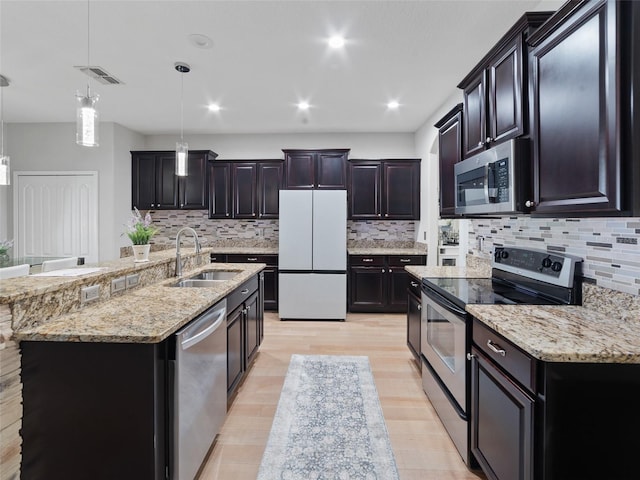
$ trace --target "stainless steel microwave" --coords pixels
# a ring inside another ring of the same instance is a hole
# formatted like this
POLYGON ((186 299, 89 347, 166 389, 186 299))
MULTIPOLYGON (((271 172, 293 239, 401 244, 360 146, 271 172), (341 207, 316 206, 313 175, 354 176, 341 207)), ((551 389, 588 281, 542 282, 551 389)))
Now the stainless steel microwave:
POLYGON ((455 182, 455 213, 467 215, 502 214, 524 213, 528 210, 526 198, 529 194, 530 170, 528 141, 524 139, 512 139, 455 164, 454 168, 455 182))

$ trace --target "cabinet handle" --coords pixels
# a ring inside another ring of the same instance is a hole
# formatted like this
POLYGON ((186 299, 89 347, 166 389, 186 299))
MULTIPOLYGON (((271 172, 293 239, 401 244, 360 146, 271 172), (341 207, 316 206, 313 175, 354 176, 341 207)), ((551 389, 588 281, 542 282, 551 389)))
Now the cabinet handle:
POLYGON ((240 292, 242 295, 246 295, 249 291, 248 289, 244 289, 240 292))
POLYGON ((247 261, 256 261, 258 260, 257 257, 249 257, 248 256, 247 261))
POLYGON ((247 313, 247 309, 243 309, 242 312, 243 315, 246 315, 247 313))
POLYGON ((492 142, 493 141, 491 137, 487 137, 486 139, 486 143, 488 144, 492 142))
POLYGON ((250 305, 248 306, 247 307, 247 313, 251 311, 251 305, 250 305))
POLYGON ((156 205, 152 203, 150 206, 151 206, 152 208, 156 205))
POLYGON ((421 304, 418 304, 417 306, 417 310, 420 311, 422 310, 422 308, 421 304))
POLYGON ((418 283, 411 281, 410 283, 413 288, 418 287, 418 283))
POLYGON ((479 142, 478 142, 477 146, 479 147, 484 145, 485 144, 481 141, 479 142))
POLYGON ((410 263, 411 261, 411 259, 402 259, 401 257, 400 262, 405 263, 410 263))
POLYGON ((534 201, 528 200, 525 202, 525 206, 529 208, 535 207, 536 205, 536 203, 534 201))
POLYGON ((389 270, 389 273, 393 273, 391 267, 389 270))
POLYGON ((495 353, 499 354, 504 357, 506 356, 506 351, 499 346, 500 345, 493 343, 490 339, 488 340, 487 341, 487 347, 493 351, 495 353))
POLYGON ((373 259, 371 258, 364 258, 363 257, 362 262, 373 262, 373 259))
POLYGON ((382 269, 382 273, 385 273, 385 269, 382 269))
POLYGON ((471 361, 471 359, 476 357, 475 355, 471 353, 467 353, 466 357, 467 359, 467 360, 471 361))
POLYGON ((182 202, 180 205, 181 208, 185 206, 184 205, 182 202))
POLYGON ((389 214, 387 213, 386 212, 385 217, 389 217, 389 214))
POLYGON ((381 214, 377 214, 377 217, 381 217, 381 214))

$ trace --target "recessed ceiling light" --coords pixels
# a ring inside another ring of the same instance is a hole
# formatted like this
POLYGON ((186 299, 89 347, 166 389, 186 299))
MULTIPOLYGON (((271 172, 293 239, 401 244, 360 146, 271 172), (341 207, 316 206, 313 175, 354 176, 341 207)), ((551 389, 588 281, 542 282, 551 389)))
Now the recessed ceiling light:
POLYGON ((188 37, 190 43, 197 48, 208 49, 212 48, 213 44, 213 40, 209 37, 205 35, 201 34, 190 34, 188 37))
POLYGON ((208 107, 209 111, 214 112, 219 112, 221 109, 220 105, 216 103, 212 103, 208 105, 208 107))
POLYGON ((331 37, 330 37, 328 41, 328 43, 331 48, 338 49, 344 47, 345 43, 345 38, 339 35, 335 35, 331 37))
POLYGON ((387 103, 387 108, 391 110, 394 110, 399 108, 400 104, 396 101, 391 101, 387 103))
POLYGON ((297 105, 298 109, 301 110, 305 111, 309 109, 310 107, 309 103, 305 101, 300 101, 297 105))

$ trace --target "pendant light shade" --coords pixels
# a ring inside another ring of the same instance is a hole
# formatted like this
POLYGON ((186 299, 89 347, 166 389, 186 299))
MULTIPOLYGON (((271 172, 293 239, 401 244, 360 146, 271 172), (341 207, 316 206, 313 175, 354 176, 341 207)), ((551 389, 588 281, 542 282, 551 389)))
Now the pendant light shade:
MULTIPOLYGON (((86 97, 79 93, 75 94, 78 102, 76 113, 76 143, 81 146, 94 147, 99 146, 99 114, 96 108, 96 104, 99 98, 98 94, 91 95, 89 80, 88 80, 86 97)), ((87 68, 91 66, 90 59, 90 5, 89 0, 87 0, 87 68)))
POLYGON ((90 147, 99 146, 99 113, 95 106, 99 98, 98 94, 91 95, 89 87, 87 85, 87 94, 84 96, 78 93, 76 96, 78 103, 76 111, 76 144, 90 147))
POLYGON ((174 66, 177 71, 181 73, 181 136, 180 141, 176 143, 175 175, 180 176, 188 176, 188 145, 183 138, 183 122, 184 118, 183 111, 184 104, 183 99, 183 94, 184 74, 190 72, 190 68, 188 64, 181 62, 177 62, 174 66))
MULTIPOLYGON (((0 90, 0 185, 4 185, 6 186, 10 185, 10 157, 4 154, 4 117, 3 90, 0 90)), ((9 85, 9 81, 4 76, 0 75, 0 87, 6 87, 9 85)))
POLYGON ((10 185, 10 157, 6 155, 0 155, 0 185, 10 185))

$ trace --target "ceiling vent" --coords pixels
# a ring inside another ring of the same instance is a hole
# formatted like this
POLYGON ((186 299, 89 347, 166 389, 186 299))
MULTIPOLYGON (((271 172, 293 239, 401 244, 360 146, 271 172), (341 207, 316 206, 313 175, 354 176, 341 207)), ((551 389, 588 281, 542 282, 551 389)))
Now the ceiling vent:
POLYGON ((87 75, 91 78, 102 84, 107 85, 118 85, 124 83, 101 67, 97 66, 75 66, 75 68, 87 75))

